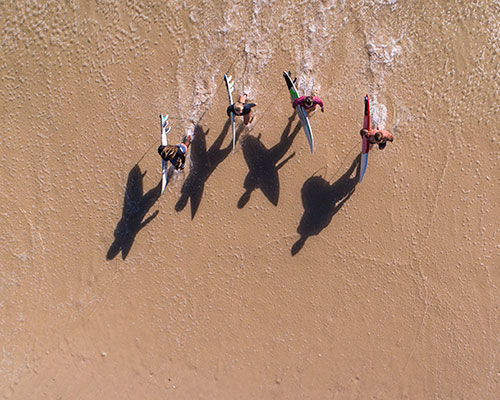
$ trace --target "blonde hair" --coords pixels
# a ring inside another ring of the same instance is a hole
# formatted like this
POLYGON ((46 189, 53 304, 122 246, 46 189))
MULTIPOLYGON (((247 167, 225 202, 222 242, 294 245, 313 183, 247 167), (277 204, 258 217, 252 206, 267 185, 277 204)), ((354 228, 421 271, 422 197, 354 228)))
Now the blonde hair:
POLYGON ((236 102, 233 107, 235 113, 240 114, 243 112, 244 106, 241 102, 236 102))
POLYGON ((177 153, 177 147, 173 145, 167 145, 162 152, 163 153, 163 157, 165 160, 169 160, 175 157, 177 153))

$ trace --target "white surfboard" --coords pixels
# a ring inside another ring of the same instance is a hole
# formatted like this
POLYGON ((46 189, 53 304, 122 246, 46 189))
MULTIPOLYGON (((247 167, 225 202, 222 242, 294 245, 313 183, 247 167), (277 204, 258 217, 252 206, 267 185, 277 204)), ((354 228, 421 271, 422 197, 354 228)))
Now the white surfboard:
MULTIPOLYGON (((171 128, 170 127, 168 123, 168 115, 166 115, 160 114, 161 124, 161 144, 165 147, 168 143, 167 139, 167 135, 171 128)), ((163 194, 167 184, 168 176, 168 163, 164 160, 162 158, 162 185, 161 194, 163 194)))
MULTIPOLYGON (((234 91, 234 83, 232 80, 232 76, 225 74, 224 79, 226 86, 228 97, 229 107, 233 104, 232 92, 234 91)), ((232 141, 233 148, 233 152, 234 152, 236 137, 235 121, 235 117, 234 113, 231 112, 231 121, 232 127, 233 143, 232 141)))
MULTIPOLYGON (((296 110, 300 120, 308 142, 312 154, 314 150, 314 141, 309 119, 306 112, 302 106, 297 106, 296 110)), ((289 91, 291 96, 292 102, 300 97, 297 89, 293 81, 290 76, 287 72, 283 72, 283 76, 286 82, 289 91)))

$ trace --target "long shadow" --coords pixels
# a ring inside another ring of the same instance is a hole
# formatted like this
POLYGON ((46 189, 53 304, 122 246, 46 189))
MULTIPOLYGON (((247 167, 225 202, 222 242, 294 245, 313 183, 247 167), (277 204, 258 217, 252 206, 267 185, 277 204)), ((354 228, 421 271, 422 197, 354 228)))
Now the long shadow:
POLYGON ((348 170, 335 182, 332 185, 321 176, 311 176, 304 184, 301 191, 304 213, 300 221, 297 231, 301 236, 298 240, 292 247, 291 251, 292 255, 297 254, 302 248, 309 237, 320 233, 323 229, 329 225, 333 217, 341 208, 354 192, 356 186, 359 181, 360 165, 360 156, 358 155, 354 160, 348 170), (357 172, 352 176, 355 170, 357 172))
MULTIPOLYGON (((230 124, 230 119, 225 124, 220 134, 207 151, 206 136, 209 132, 209 128, 205 133, 200 125, 195 126, 193 142, 191 144, 191 155, 192 165, 190 172, 181 189, 181 194, 175 206, 175 210, 178 212, 184 209, 190 199, 191 209, 191 219, 193 219, 199 207, 203 193, 205 184, 210 176, 221 162, 231 153, 232 147, 231 141, 226 148, 221 149, 222 144, 229 130, 230 124)), ((236 133, 239 135, 241 129, 236 133)))
POLYGON ((283 160, 279 162, 290 148, 297 134, 302 127, 299 121, 291 134, 290 133, 293 121, 296 114, 295 112, 290 118, 282 134, 279 142, 268 150, 261 141, 261 133, 256 137, 249 134, 243 136, 241 140, 241 144, 244 157, 249 169, 243 185, 245 191, 240 198, 237 205, 241 210, 248 202, 253 191, 259 188, 270 202, 276 206, 279 199, 279 181, 278 170, 284 166, 295 154, 294 152, 283 160))
POLYGON ((130 250, 138 232, 143 228, 157 216, 159 211, 157 210, 145 219, 144 218, 161 194, 161 179, 155 187, 151 189, 145 194, 143 194, 143 181, 146 171, 142 173, 137 163, 129 173, 125 192, 122 216, 115 229, 114 234, 114 240, 107 253, 106 258, 111 261, 121 250, 122 256, 122 260, 126 258, 130 250))

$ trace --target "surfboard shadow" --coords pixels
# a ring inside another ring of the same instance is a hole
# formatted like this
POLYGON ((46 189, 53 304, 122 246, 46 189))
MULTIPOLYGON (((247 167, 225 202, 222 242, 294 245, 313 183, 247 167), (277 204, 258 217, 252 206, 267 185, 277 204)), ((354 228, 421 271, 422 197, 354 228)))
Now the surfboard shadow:
POLYGON ((154 188, 150 189, 147 193, 143 194, 143 179, 147 171, 142 173, 138 165, 136 163, 129 173, 125 191, 122 213, 122 217, 118 223, 114 231, 114 240, 109 249, 106 256, 107 261, 113 259, 121 250, 122 256, 122 260, 126 258, 132 246, 138 232, 142 229, 158 215, 158 209, 145 219, 144 218, 161 194, 161 180, 154 188))
MULTIPOLYGON (((226 148, 221 149, 222 144, 228 132, 231 124, 229 119, 225 124, 220 134, 207 151, 206 136, 209 132, 209 128, 205 133, 200 125, 195 126, 193 142, 191 144, 191 154, 192 166, 188 175, 181 189, 181 194, 175 206, 175 210, 178 212, 184 209, 190 199, 191 209, 191 219, 193 219, 199 207, 204 190, 205 183, 220 163, 224 161, 231 152, 232 148, 231 141, 226 148)), ((238 128, 237 135, 241 132, 238 128)))
POLYGON ((317 235, 325 228, 329 225, 333 217, 353 194, 356 186, 359 181, 360 171, 360 154, 353 161, 348 170, 335 182, 331 184, 322 177, 314 175, 305 181, 301 191, 304 213, 300 221, 297 231, 301 236, 294 244, 291 249, 291 254, 296 255, 303 247, 306 241, 310 236, 317 235))
POLYGON ((290 134, 293 121, 295 117, 296 113, 294 113, 288 122, 282 134, 279 142, 268 150, 261 141, 261 133, 256 137, 249 134, 244 135, 241 140, 242 151, 249 170, 243 184, 245 191, 240 198, 237 204, 237 208, 242 208, 249 202, 252 192, 257 189, 260 189, 269 201, 275 206, 278 204, 279 196, 279 181, 278 170, 282 168, 295 154, 294 152, 280 162, 282 158, 290 148, 301 127, 300 121, 290 134))

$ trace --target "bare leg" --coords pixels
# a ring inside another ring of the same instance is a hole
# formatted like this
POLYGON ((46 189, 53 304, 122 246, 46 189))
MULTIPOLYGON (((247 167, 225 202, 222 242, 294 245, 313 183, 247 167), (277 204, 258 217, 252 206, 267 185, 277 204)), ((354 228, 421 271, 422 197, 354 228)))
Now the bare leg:
POLYGON ((252 112, 249 113, 245 115, 244 116, 244 124, 247 125, 251 122, 252 122, 253 118, 252 112))
POLYGON ((314 107, 313 107, 306 109, 307 116, 310 117, 315 113, 316 109, 315 105, 314 107))

